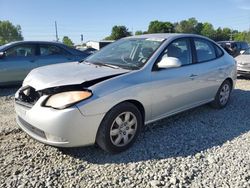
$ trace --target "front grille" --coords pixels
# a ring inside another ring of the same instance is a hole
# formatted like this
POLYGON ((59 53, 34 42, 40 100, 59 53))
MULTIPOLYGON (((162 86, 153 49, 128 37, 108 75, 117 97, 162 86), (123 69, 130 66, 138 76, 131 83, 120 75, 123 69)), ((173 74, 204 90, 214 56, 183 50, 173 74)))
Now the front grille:
POLYGON ((18 119, 24 128, 28 129, 29 131, 40 137, 44 139, 46 139, 46 135, 45 135, 44 131, 41 130, 33 126, 27 122, 19 116, 18 115, 18 119))
POLYGON ((17 103, 26 107, 30 108, 38 101, 41 96, 41 93, 37 92, 33 87, 27 86, 28 87, 24 87, 19 90, 18 98, 15 99, 17 103))

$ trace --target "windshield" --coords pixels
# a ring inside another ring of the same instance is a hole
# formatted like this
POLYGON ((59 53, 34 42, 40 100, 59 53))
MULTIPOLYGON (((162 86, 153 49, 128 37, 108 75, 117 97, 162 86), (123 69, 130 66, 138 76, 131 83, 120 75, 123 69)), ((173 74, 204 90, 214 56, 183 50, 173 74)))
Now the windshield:
POLYGON ((13 43, 7 43, 9 44, 1 45, 0 47, 0 51, 7 47, 11 45, 13 43))
POLYGON ((0 48, 0 52, 5 46, 5 45, 1 45, 0 48))
POLYGON ((104 48, 98 52, 84 60, 91 63, 102 65, 101 64, 105 65, 106 64, 115 66, 127 69, 138 69, 142 67, 147 61, 157 48, 160 46, 164 39, 142 38, 128 38, 119 40, 118 41, 108 45, 104 48))

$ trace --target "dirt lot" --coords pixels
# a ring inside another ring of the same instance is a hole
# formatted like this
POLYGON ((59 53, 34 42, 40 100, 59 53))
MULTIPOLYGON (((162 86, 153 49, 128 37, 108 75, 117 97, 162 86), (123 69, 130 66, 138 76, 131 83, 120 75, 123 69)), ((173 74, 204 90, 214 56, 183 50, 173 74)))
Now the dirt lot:
POLYGON ((6 89, 0 88, 0 187, 144 187, 250 187, 250 80, 244 79, 239 79, 229 104, 225 109, 215 110, 206 105, 157 122, 146 127, 133 147, 123 153, 116 155, 107 154, 95 146, 70 149, 59 149, 41 144, 32 139, 19 129, 15 121, 15 116, 13 104, 13 94, 17 88, 6 89))

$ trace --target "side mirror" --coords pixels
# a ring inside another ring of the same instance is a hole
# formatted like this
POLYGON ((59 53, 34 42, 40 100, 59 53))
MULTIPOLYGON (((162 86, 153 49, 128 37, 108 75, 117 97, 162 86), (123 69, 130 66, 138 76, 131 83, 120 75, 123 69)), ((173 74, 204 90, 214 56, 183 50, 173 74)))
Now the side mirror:
POLYGON ((181 62, 178 58, 172 57, 164 57, 163 55, 163 57, 159 63, 157 64, 158 68, 165 68, 163 69, 170 68, 174 68, 179 67, 183 64, 181 62))
POLYGON ((5 57, 5 52, 0 52, 0 59, 1 59, 5 57))

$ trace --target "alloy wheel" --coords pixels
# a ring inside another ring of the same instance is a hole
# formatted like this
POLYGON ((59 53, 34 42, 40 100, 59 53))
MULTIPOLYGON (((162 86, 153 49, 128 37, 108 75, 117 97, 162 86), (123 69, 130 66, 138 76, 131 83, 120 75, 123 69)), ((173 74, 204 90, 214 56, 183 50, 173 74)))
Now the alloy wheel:
POLYGON ((229 98, 230 94, 230 86, 228 84, 224 84, 222 88, 221 89, 220 93, 219 98, 221 105, 225 105, 227 102, 229 98))
POLYGON ((114 144, 116 146, 121 147, 126 145, 131 142, 131 141, 135 135, 137 130, 137 124, 138 124, 136 116, 131 112, 123 112, 116 117, 111 126, 110 131, 110 139, 113 145, 114 144))

